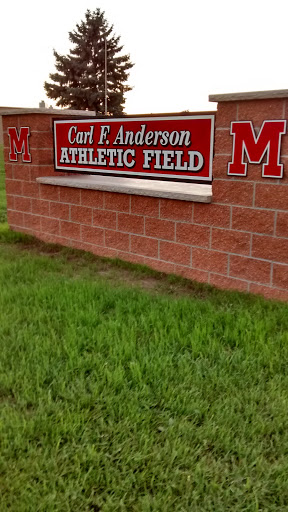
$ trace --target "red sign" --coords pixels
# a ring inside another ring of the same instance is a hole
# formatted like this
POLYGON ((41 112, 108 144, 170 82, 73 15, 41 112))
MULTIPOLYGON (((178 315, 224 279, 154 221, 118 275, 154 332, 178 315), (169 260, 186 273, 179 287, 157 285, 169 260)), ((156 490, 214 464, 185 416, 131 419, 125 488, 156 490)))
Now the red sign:
POLYGON ((54 120, 54 136, 55 170, 59 171, 143 178, 206 182, 211 182, 212 176, 214 121, 214 115, 200 115, 196 116, 154 117, 110 119, 54 120))
POLYGON ((266 162, 262 166, 262 177, 275 178, 283 178, 283 165, 280 161, 281 140, 282 135, 286 133, 286 120, 264 120, 257 138, 251 121, 239 121, 231 122, 231 127, 230 134, 233 135, 233 141, 232 162, 228 162, 228 175, 237 176, 247 176, 247 164, 244 160, 245 153, 249 163, 260 164, 266 153, 266 162))

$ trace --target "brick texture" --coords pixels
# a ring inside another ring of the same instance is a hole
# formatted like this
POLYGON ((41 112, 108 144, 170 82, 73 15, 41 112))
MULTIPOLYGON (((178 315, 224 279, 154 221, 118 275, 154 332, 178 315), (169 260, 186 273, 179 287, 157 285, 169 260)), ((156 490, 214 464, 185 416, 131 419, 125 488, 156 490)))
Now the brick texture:
POLYGON ((231 255, 230 258, 230 265, 229 274, 230 276, 239 278, 255 282, 259 282, 265 284, 269 284, 271 275, 271 263, 250 258, 243 257, 239 256, 231 255))
POLYGON ((134 253, 141 255, 148 256, 146 257, 158 258, 158 240, 152 239, 152 238, 136 236, 137 235, 131 235, 131 252, 134 253))
POLYGON ((183 245, 170 242, 160 241, 160 259, 163 260, 175 263, 182 264, 186 266, 190 266, 191 256, 191 247, 183 245))
POLYGON ((192 263, 193 267, 204 270, 215 272, 222 274, 227 274, 228 262, 228 256, 221 252, 202 249, 194 249, 193 247, 192 254, 192 263))
MULTIPOLYGON (((269 211, 258 209, 234 207, 232 210, 232 228, 236 230, 246 231, 254 233, 268 234, 272 235, 274 233, 275 215, 274 211, 269 211)), ((283 223, 280 224, 283 226, 283 223)))
POLYGON ((246 177, 227 177, 227 165, 232 159, 233 138, 230 134, 231 121, 250 120, 257 131, 265 119, 288 119, 288 106, 283 99, 262 100, 218 103, 216 122, 213 169, 213 202, 209 204, 176 200, 39 184, 35 181, 37 177, 56 175, 53 163, 53 150, 52 115, 30 114, 3 117, 7 204, 8 221, 12 229, 32 234, 47 242, 57 243, 89 251, 100 256, 118 257, 131 262, 145 264, 161 272, 175 273, 189 279, 208 283, 220 288, 254 293, 278 300, 288 300, 288 134, 283 137, 282 151, 284 167, 284 179, 262 179, 262 165, 266 157, 258 164, 249 164, 246 177), (17 162, 9 163, 9 140, 7 134, 7 126, 29 126, 31 133, 29 141, 32 157, 31 163, 23 163, 20 154, 17 162))

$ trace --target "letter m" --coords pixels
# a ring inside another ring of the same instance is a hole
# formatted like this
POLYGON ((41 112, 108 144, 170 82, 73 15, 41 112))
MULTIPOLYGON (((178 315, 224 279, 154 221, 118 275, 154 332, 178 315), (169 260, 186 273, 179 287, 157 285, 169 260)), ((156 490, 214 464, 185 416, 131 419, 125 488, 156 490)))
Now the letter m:
POLYGON ((29 149, 29 143, 28 138, 30 135, 30 131, 29 127, 21 127, 18 135, 18 131, 16 127, 9 127, 8 132, 10 143, 9 160, 17 162, 18 158, 18 154, 22 154, 22 162, 31 162, 31 155, 29 149))
POLYGON ((232 162, 228 162, 228 175, 243 176, 247 176, 247 163, 243 161, 245 152, 249 163, 260 164, 266 152, 267 153, 266 162, 262 166, 262 177, 283 178, 283 166, 280 162, 281 136, 286 133, 286 120, 268 120, 263 122, 259 133, 256 138, 251 120, 247 121, 231 122, 230 134, 233 135, 233 141, 232 162))

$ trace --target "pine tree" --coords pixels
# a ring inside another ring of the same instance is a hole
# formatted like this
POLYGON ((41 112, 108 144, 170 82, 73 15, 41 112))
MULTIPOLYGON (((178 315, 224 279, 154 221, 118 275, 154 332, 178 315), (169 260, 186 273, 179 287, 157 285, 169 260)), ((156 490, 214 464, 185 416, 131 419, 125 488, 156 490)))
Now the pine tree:
POLYGON ((48 98, 58 100, 55 105, 80 110, 94 110, 97 116, 105 114, 105 39, 106 39, 107 73, 107 115, 122 115, 125 101, 124 93, 132 89, 128 85, 124 85, 129 76, 128 70, 133 67, 129 55, 118 55, 124 47, 119 45, 120 37, 116 37, 113 33, 113 25, 109 26, 104 13, 97 9, 94 11, 86 10, 85 20, 76 25, 76 29, 69 33, 69 39, 74 45, 67 56, 61 55, 54 50, 57 72, 49 75, 50 79, 55 83, 44 82, 44 87, 48 98))

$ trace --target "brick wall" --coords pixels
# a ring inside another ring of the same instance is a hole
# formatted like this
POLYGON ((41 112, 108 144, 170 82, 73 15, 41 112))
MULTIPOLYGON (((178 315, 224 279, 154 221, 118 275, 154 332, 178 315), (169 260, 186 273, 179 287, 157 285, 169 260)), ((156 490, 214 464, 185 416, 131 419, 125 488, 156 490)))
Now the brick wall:
POLYGON ((56 115, 46 114, 19 114, 3 118, 8 219, 11 229, 32 234, 43 240, 90 251, 100 256, 117 257, 128 261, 146 264, 155 269, 166 272, 172 272, 202 282, 207 282, 218 287, 258 293, 267 297, 288 300, 288 135, 283 136, 282 151, 282 161, 284 165, 284 179, 269 179, 261 177, 261 165, 248 165, 247 177, 227 177, 227 163, 231 160, 232 140, 230 133, 230 121, 249 120, 259 129, 264 119, 288 119, 286 99, 277 98, 264 100, 219 102, 216 119, 213 194, 213 202, 208 204, 64 187, 38 184, 35 177, 54 175, 52 140, 52 118, 56 115), (29 141, 32 155, 32 164, 23 164, 20 158, 17 163, 9 163, 7 126, 30 126, 31 134, 29 141))

